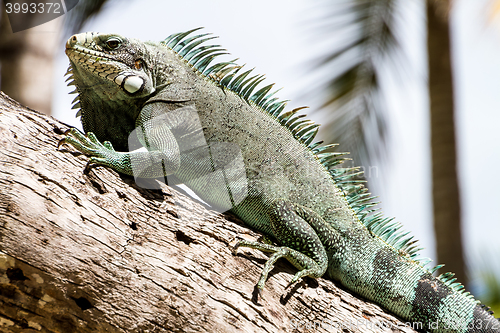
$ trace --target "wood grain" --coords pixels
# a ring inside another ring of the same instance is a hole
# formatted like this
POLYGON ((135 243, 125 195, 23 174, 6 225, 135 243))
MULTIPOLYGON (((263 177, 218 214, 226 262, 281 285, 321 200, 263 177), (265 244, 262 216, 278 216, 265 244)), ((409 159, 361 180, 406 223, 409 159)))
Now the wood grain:
POLYGON ((57 150, 57 145, 68 126, 54 119, 23 107, 2 93, 0 101, 0 332, 328 332, 413 332, 396 318, 375 305, 360 299, 325 279, 307 279, 289 289, 284 289, 296 270, 289 263, 280 261, 272 272, 261 299, 255 301, 254 286, 267 257, 258 251, 241 248, 236 256, 231 253, 230 244, 239 238, 259 239, 260 235, 248 229, 234 216, 212 212, 186 196, 163 184, 156 190, 146 190, 136 185, 133 179, 103 167, 95 167, 84 173, 88 158, 67 145, 57 150))

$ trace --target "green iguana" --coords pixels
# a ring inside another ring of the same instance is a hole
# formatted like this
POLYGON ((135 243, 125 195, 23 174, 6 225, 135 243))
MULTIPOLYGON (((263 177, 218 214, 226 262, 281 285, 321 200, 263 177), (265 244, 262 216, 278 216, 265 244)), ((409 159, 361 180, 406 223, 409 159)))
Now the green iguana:
POLYGON ((358 169, 337 167, 344 161, 343 154, 332 151, 333 146, 313 141, 319 126, 297 114, 299 108, 285 112, 286 101, 278 100, 271 91, 272 85, 256 88, 263 79, 263 75, 254 75, 232 61, 212 63, 217 56, 226 52, 217 45, 205 45, 213 37, 208 34, 193 35, 194 29, 187 32, 174 34, 161 43, 143 42, 114 34, 84 33, 72 36, 65 46, 71 65, 67 73, 78 94, 75 101, 86 135, 73 128, 62 141, 91 156, 89 162, 110 167, 119 172, 141 178, 167 177, 168 182, 184 183, 203 200, 220 211, 229 210, 243 220, 248 226, 273 238, 279 246, 242 240, 235 247, 248 247, 272 253, 265 265, 257 286, 261 291, 274 264, 279 258, 287 258, 298 270, 291 284, 306 276, 317 278, 325 275, 358 294, 377 303, 407 321, 422 324, 424 330, 432 332, 500 332, 500 322, 453 278, 453 273, 432 276, 442 265, 426 269, 429 259, 418 259, 416 241, 402 232, 400 224, 376 211, 373 199, 356 176, 358 169))

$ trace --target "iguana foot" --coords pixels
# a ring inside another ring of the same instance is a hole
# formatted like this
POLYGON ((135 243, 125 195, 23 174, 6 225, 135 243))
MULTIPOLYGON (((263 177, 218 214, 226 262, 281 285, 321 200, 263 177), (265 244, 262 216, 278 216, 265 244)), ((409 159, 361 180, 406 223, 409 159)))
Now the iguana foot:
POLYGON ((85 135, 75 128, 71 128, 64 133, 66 135, 58 144, 58 148, 64 144, 69 144, 79 151, 87 155, 91 156, 87 165, 94 164, 103 165, 111 167, 116 167, 116 165, 120 163, 122 153, 115 151, 111 143, 108 141, 101 143, 93 133, 89 132, 85 135))
POLYGON ((341 246, 342 240, 338 232, 331 227, 323 218, 311 209, 283 200, 275 200, 269 213, 273 236, 284 246, 279 246, 244 240, 237 243, 234 248, 235 250, 239 247, 248 247, 260 250, 264 252, 269 252, 273 253, 266 263, 264 267, 257 285, 258 289, 263 289, 269 273, 273 268, 276 261, 280 258, 285 258, 299 270, 295 275, 287 286, 287 288, 301 279, 306 276, 314 278, 319 278, 326 272, 328 265, 328 257, 325 248, 325 244, 330 248, 337 246, 341 246))
POLYGON ((281 258, 285 258, 300 270, 293 278, 287 286, 287 288, 305 276, 309 276, 313 278, 321 277, 324 273, 324 268, 309 257, 295 250, 285 246, 278 246, 257 242, 242 240, 235 245, 232 252, 235 253, 239 247, 247 247, 257 249, 266 252, 274 252, 265 264, 256 287, 261 291, 262 291, 267 280, 269 272, 273 269, 276 261, 281 258))
POLYGON ((85 135, 81 133, 77 128, 71 128, 64 133, 66 136, 58 142, 58 148, 62 145, 66 143, 71 145, 78 150, 83 153, 95 157, 100 158, 104 158, 107 152, 108 153, 116 152, 110 142, 106 141, 101 144, 95 135, 91 132, 89 132, 85 135))

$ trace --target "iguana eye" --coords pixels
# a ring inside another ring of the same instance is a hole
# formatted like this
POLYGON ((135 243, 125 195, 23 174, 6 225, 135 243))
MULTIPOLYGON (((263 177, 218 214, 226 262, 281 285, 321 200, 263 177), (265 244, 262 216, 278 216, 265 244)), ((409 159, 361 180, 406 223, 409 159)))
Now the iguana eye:
POLYGON ((143 61, 141 59, 137 59, 139 60, 136 60, 134 64, 136 69, 138 70, 142 68, 143 66, 143 61))
POLYGON ((121 47, 121 40, 120 40, 116 38, 111 38, 106 41, 106 45, 112 50, 117 49, 120 45, 121 47))

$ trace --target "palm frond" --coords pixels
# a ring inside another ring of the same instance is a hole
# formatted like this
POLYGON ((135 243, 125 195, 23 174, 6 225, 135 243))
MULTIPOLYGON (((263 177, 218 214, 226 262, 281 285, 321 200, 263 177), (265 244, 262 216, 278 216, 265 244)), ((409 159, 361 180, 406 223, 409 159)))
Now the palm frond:
POLYGON ((398 40, 395 25, 400 14, 395 0, 336 0, 324 3, 326 13, 322 20, 321 28, 330 36, 334 36, 332 52, 320 58, 318 69, 330 74, 323 84, 327 96, 322 108, 325 121, 322 130, 322 135, 326 142, 339 143, 346 149, 352 152, 356 164, 368 164, 383 153, 387 129, 385 110, 386 108, 380 82, 385 67, 393 66, 395 71, 405 71, 400 62, 392 62, 388 65, 387 60, 396 57, 403 58, 403 52, 398 40))

